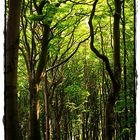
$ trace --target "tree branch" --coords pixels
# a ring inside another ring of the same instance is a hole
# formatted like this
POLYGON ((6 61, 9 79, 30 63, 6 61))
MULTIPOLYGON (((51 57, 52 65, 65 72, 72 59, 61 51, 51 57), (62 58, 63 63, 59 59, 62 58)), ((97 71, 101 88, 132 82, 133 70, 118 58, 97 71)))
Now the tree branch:
POLYGON ((85 2, 76 2, 73 0, 67 0, 69 1, 77 5, 77 4, 88 5, 92 5, 93 0, 92 2, 92 0, 91 1, 87 3, 88 2, 83 3, 85 2))
POLYGON ((90 36, 88 37, 82 41, 78 43, 78 45, 74 52, 66 59, 58 64, 57 64, 54 66, 46 70, 46 72, 47 72, 65 63, 76 53, 82 43, 88 40, 90 36))
POLYGON ((28 73, 30 73, 29 65, 28 61, 29 63, 28 58, 24 50, 22 49, 24 48, 19 46, 19 50, 21 51, 25 61, 28 73))

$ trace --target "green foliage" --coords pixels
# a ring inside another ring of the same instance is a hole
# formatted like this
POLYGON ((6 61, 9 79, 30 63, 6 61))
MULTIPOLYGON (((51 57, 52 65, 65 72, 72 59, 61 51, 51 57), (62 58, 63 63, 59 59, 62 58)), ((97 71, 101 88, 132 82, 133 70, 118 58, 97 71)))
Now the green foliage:
POLYGON ((32 15, 28 17, 29 20, 34 21, 42 21, 44 17, 44 15, 32 15))
POLYGON ((86 89, 82 89, 79 85, 71 85, 66 88, 65 89, 66 94, 68 94, 70 102, 74 102, 72 103, 75 104, 76 108, 77 107, 85 103, 87 98, 89 95, 90 94, 86 91, 84 90, 86 89))
MULTIPOLYGON (((80 47, 73 57, 67 62, 47 72, 47 91, 49 95, 48 99, 49 105, 49 116, 50 134, 51 138, 58 124, 60 125, 60 134, 62 138, 66 133, 70 137, 70 131, 73 135, 78 135, 82 137, 83 129, 90 137, 90 134, 98 135, 98 139, 103 139, 100 135, 104 133, 105 119, 106 119, 105 110, 108 96, 112 89, 112 84, 104 63, 90 50, 90 39, 85 42, 80 44, 80 47)), ((88 37, 90 32, 88 22, 92 6, 91 1, 87 0, 76 0, 72 2, 70 1, 65 2, 62 0, 52 0, 45 4, 42 10, 42 15, 38 15, 36 10, 31 10, 35 8, 33 4, 30 10, 26 1, 25 6, 27 9, 22 13, 24 15, 23 20, 24 25, 21 25, 20 42, 20 46, 25 52, 25 56, 27 56, 27 60, 31 70, 27 72, 27 67, 23 55, 19 51, 18 82, 18 102, 19 106, 20 128, 24 139, 29 139, 29 123, 30 103, 28 82, 29 78, 29 72, 33 74, 36 72, 39 56, 41 55, 43 30, 44 23, 50 27, 49 42, 48 46, 47 62, 44 68, 48 69, 64 61, 76 50, 78 43, 88 37), (55 6, 59 3, 61 3, 59 7, 55 6), (30 45, 28 49, 27 43, 30 45)), ((135 112, 134 107, 134 74, 133 70, 134 66, 134 34, 133 9, 129 5, 133 6, 133 2, 125 1, 126 33, 125 31, 126 38, 127 54, 126 58, 127 78, 127 89, 124 89, 124 66, 124 48, 122 32, 122 25, 120 26, 121 42, 121 50, 122 84, 122 88, 120 92, 120 96, 115 106, 115 112, 114 116, 115 126, 115 136, 118 140, 123 138, 127 134, 129 134, 131 138, 134 133, 134 116, 135 112), (127 121, 125 116, 127 106, 127 121)), ((95 15, 93 19, 94 31, 94 46, 100 53, 106 55, 109 60, 112 71, 113 71, 113 26, 114 2, 113 0, 109 1, 112 11, 106 1, 102 0, 97 5, 95 15)), ((41 120, 40 123, 42 135, 45 131, 44 123, 45 121, 45 112, 44 105, 45 107, 44 98, 44 76, 41 80, 39 95, 40 105, 40 116, 41 120)), ((37 5, 41 2, 38 0, 37 5)))

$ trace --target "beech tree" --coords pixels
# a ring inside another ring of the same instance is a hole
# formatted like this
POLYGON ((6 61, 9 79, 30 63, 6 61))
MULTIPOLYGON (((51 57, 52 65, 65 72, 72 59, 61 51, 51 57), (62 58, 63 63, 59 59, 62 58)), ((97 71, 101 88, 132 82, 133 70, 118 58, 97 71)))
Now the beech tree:
POLYGON ((20 32, 19 33, 20 17, 20 6, 21 2, 20 0, 14 1, 16 0, 9 0, 8 3, 8 19, 6 29, 6 38, 5 43, 6 47, 5 52, 5 136, 6 140, 18 140, 20 139, 18 131, 19 129, 18 124, 18 120, 17 95, 17 73, 18 55, 18 51, 20 32))

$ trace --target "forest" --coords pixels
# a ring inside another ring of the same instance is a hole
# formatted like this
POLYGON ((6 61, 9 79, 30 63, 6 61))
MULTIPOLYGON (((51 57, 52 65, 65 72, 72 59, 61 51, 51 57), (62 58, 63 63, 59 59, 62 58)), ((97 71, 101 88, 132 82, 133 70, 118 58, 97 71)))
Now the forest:
POLYGON ((6 9, 5 45, 5 114, 4 118, 5 136, 5 140, 135 140, 135 104, 136 100, 135 89, 135 33, 134 21, 135 15, 134 1, 126 0, 6 0, 5 8, 6 9))

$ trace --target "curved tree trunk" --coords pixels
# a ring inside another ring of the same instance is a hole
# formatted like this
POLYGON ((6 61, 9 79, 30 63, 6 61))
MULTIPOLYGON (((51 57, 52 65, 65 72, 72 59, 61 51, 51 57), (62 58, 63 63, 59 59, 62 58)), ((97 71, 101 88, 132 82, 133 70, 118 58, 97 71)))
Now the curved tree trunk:
POLYGON ((20 15, 20 5, 21 1, 19 0, 9 0, 9 11, 7 27, 6 34, 6 41, 5 60, 5 75, 6 73, 5 82, 5 111, 6 115, 5 122, 6 120, 5 129, 5 134, 6 140, 19 140, 18 127, 18 121, 17 102, 17 72, 18 54, 19 37, 19 33, 20 15))
POLYGON ((120 55, 120 26, 121 8, 121 0, 114 0, 115 6, 114 23, 113 31, 114 35, 114 59, 113 57, 114 63, 114 72, 112 71, 108 57, 103 54, 102 54, 98 51, 94 45, 94 28, 92 22, 98 0, 95 0, 93 4, 93 7, 90 16, 89 20, 90 34, 90 39, 91 37, 90 43, 90 47, 92 51, 96 54, 96 56, 103 60, 104 64, 105 62, 106 69, 108 73, 112 83, 112 89, 108 96, 107 102, 106 105, 106 112, 105 117, 106 115, 105 122, 105 140, 114 140, 114 135, 115 131, 114 124, 114 111, 115 103, 117 100, 118 99, 121 86, 120 84, 121 76, 121 72, 120 55))
POLYGON ((114 112, 115 103, 117 100, 118 99, 121 86, 121 72, 120 55, 120 25, 121 9, 121 1, 119 0, 115 0, 115 6, 114 23, 113 31, 114 37, 114 78, 116 82, 117 83, 112 82, 112 92, 109 94, 106 107, 106 133, 105 140, 114 140, 115 130, 114 129, 114 123, 115 119, 114 112))

